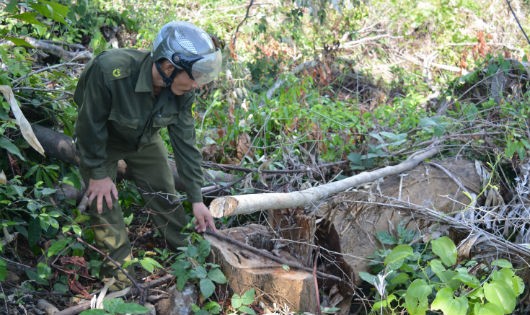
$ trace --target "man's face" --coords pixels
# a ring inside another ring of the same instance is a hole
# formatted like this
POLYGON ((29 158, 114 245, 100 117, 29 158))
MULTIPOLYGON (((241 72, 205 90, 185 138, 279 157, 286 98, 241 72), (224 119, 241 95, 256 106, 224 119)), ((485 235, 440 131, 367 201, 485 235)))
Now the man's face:
POLYGON ((195 81, 190 78, 188 74, 184 71, 182 71, 174 78, 173 82, 170 87, 173 94, 178 95, 182 95, 193 90, 198 88, 199 86, 195 81))

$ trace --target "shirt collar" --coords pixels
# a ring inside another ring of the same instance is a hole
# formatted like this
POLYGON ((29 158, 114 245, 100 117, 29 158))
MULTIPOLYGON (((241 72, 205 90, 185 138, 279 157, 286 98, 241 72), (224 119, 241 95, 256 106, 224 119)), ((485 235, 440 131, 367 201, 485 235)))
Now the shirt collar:
POLYGON ((135 92, 152 92, 153 90, 152 72, 153 60, 149 51, 144 59, 141 64, 138 79, 136 83, 135 92))

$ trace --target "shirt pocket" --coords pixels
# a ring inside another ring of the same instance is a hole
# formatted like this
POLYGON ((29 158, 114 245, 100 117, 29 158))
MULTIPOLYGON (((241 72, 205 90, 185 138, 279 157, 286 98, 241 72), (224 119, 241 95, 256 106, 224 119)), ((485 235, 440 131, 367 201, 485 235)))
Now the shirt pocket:
POLYGON ((153 127, 158 129, 159 128, 165 127, 169 125, 178 123, 179 116, 178 113, 164 114, 158 113, 160 114, 156 114, 153 118, 153 127))
POLYGON ((109 137, 122 139, 132 143, 135 143, 142 132, 143 126, 140 126, 140 119, 136 118, 126 117, 118 115, 111 115, 109 118, 111 127, 109 131, 109 137))
POLYGON ((120 127, 126 129, 133 129, 135 130, 140 129, 141 126, 139 126, 140 122, 139 118, 133 117, 136 115, 132 115, 121 113, 118 111, 111 111, 110 115, 109 116, 109 120, 112 121, 115 126, 120 127))

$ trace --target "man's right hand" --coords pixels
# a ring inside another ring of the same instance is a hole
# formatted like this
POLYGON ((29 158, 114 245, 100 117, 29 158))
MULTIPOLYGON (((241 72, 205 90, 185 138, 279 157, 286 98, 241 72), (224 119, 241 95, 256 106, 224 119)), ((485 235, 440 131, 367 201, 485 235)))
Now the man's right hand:
POLYGON ((108 208, 111 209, 113 204, 113 198, 117 200, 118 198, 118 192, 116 187, 110 176, 99 180, 91 179, 89 181, 89 185, 86 192, 86 195, 88 199, 88 204, 91 205, 95 198, 96 202, 97 211, 100 215, 103 211, 103 200, 105 200, 108 208))

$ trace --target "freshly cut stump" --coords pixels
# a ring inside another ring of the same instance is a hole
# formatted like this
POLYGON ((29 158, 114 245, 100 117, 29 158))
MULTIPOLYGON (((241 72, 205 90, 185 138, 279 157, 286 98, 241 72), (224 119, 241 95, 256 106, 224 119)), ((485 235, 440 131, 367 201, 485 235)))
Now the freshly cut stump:
MULTIPOLYGON (((259 301, 272 308, 274 304, 280 308, 295 312, 315 312, 317 308, 317 301, 313 274, 291 268, 287 270, 283 269, 281 264, 237 246, 209 235, 204 236, 211 243, 214 262, 220 265, 222 270, 227 277, 229 286, 238 294, 242 294, 249 289, 254 288, 259 301)), ((231 228, 218 232, 228 237, 264 251, 273 251, 272 233, 264 225, 253 224, 245 226, 231 228)), ((287 251, 275 250, 275 255, 286 261, 297 261, 287 251)))

